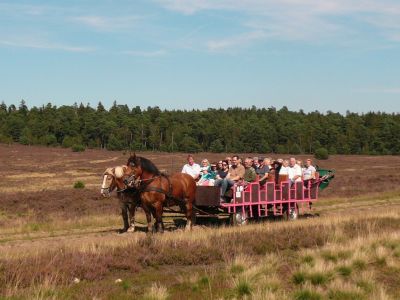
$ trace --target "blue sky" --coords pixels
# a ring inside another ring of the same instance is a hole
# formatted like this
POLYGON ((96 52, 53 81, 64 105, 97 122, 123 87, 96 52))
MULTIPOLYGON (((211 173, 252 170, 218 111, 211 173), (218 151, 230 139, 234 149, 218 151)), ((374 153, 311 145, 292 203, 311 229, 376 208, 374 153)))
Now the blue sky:
POLYGON ((0 101, 17 104, 24 98, 30 108, 51 102, 58 105, 84 102, 95 106, 100 101, 108 108, 114 101, 131 106, 157 106, 168 109, 214 108, 240 106, 275 107, 280 108, 285 105, 292 110, 345 112, 349 110, 354 112, 381 111, 400 113, 400 0, 215 0, 142 0, 20 1, 0 1, 0 101))

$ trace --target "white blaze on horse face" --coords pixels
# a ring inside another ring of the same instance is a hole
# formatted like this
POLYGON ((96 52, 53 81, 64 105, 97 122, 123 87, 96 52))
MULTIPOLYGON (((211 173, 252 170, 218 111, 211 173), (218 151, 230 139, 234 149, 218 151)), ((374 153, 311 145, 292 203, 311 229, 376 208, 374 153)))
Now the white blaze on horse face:
POLYGON ((104 175, 103 178, 103 182, 101 188, 104 189, 109 188, 105 186, 107 185, 106 184, 108 176, 109 175, 104 175))
POLYGON ((108 175, 105 174, 103 177, 103 182, 101 188, 101 194, 103 195, 105 194, 105 190, 108 190, 109 186, 107 186, 107 181, 108 175))
POLYGON ((110 191, 109 190, 110 187, 112 183, 113 179, 113 175, 112 168, 108 168, 104 173, 103 178, 103 180, 101 188, 101 194, 104 196, 108 196, 110 191))

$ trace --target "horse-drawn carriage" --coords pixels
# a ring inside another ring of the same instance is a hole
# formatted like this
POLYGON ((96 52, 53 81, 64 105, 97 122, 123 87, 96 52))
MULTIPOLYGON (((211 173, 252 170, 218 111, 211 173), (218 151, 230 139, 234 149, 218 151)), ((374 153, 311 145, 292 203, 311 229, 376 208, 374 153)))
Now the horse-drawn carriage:
POLYGON ((229 216, 231 224, 240 225, 246 224, 249 218, 259 218, 273 216, 282 216, 288 219, 296 219, 300 213, 311 208, 313 202, 318 201, 318 191, 327 187, 334 176, 334 171, 319 169, 317 173, 317 180, 305 182, 299 181, 292 184, 287 178, 280 178, 279 182, 269 181, 262 185, 258 182, 249 183, 246 185, 234 185, 232 189, 232 199, 226 203, 220 203, 220 188, 213 186, 198 186, 196 192, 195 203, 196 217, 217 217, 221 215, 229 216))
POLYGON ((235 184, 231 190, 232 194, 228 201, 221 202, 220 188, 216 186, 197 186, 194 180, 190 175, 178 173, 169 176, 161 173, 153 163, 146 158, 133 156, 129 158, 127 165, 107 169, 104 174, 101 192, 104 196, 108 196, 116 188, 121 205, 124 228, 120 231, 124 232, 130 229, 134 229, 134 219, 136 207, 141 206, 145 212, 148 225, 148 230, 152 230, 151 215, 156 219, 156 230, 162 232, 164 228, 162 219, 163 211, 178 212, 170 206, 178 206, 187 219, 187 228, 191 228, 193 221, 199 218, 229 218, 231 224, 242 225, 246 224, 249 218, 259 218, 271 216, 282 216, 289 219, 294 219, 305 209, 311 208, 312 203, 318 200, 318 190, 326 187, 334 176, 334 172, 330 170, 318 170, 316 179, 306 182, 300 181, 292 183, 287 178, 276 175, 276 179, 264 183, 256 182, 244 184, 235 184))

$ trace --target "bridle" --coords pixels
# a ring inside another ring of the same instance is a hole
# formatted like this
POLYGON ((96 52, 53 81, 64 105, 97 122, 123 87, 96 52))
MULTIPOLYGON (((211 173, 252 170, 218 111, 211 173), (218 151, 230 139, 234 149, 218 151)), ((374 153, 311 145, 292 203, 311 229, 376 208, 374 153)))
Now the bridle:
POLYGON ((103 184, 101 188, 101 194, 106 197, 106 196, 110 196, 110 195, 112 191, 111 189, 112 185, 111 183, 108 187, 103 187, 106 180, 105 176, 109 176, 113 177, 113 180, 115 180, 115 176, 112 174, 108 173, 106 174, 107 173, 103 174, 103 184))

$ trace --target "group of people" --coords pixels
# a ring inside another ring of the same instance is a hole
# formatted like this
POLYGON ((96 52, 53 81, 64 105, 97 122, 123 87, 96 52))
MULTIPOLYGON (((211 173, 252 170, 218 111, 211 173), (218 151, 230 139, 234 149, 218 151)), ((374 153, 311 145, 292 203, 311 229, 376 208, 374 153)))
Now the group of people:
MULTIPOLYGON (((292 157, 288 160, 279 159, 273 160, 270 158, 248 157, 243 160, 236 155, 224 159, 214 163, 210 163, 208 159, 203 159, 200 165, 195 162, 193 155, 189 154, 187 158, 187 163, 183 167, 182 172, 190 175, 196 180, 198 185, 213 186, 221 186, 221 195, 224 196, 228 189, 235 184, 245 184, 257 181, 262 185, 266 183, 271 175, 271 171, 279 172, 279 176, 286 178, 292 183, 299 181, 303 181, 305 186, 308 186, 309 181, 315 179, 316 173, 316 169, 313 165, 311 159, 307 159, 305 163, 292 157)), ((224 201, 223 197, 220 201, 224 201)))

